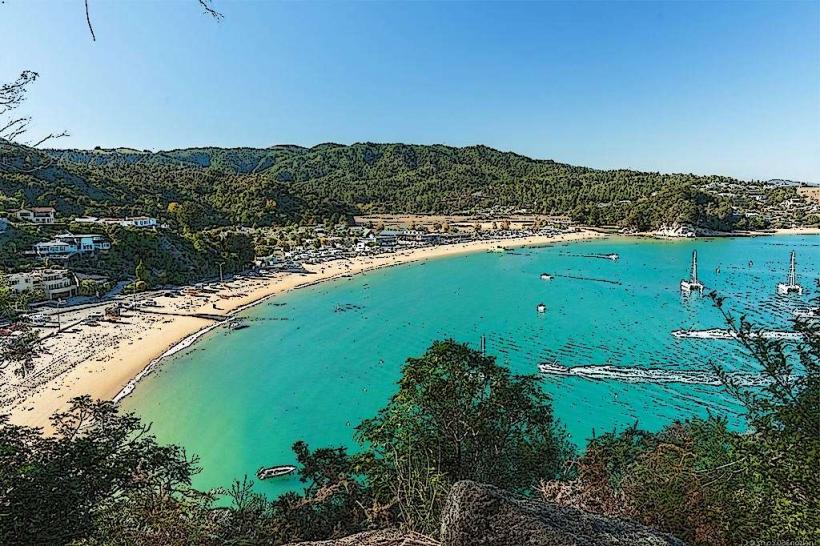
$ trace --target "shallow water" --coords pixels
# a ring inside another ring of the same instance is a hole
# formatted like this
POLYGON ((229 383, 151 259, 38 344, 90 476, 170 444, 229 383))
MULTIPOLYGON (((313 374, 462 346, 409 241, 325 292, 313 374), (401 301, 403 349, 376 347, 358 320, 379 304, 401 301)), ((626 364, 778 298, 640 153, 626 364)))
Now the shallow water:
MULTIPOLYGON (((142 381, 122 405, 153 422, 153 429, 161 441, 178 443, 199 456, 203 469, 193 484, 201 489, 229 485, 232 479, 254 474, 258 467, 295 462, 289 446, 302 439, 314 447, 337 445, 356 446, 351 437, 356 424, 375 413, 393 394, 404 358, 421 354, 433 340, 451 337, 478 347, 481 334, 487 337, 487 352, 517 373, 538 373, 538 363, 592 367, 593 372, 578 376, 544 375, 544 387, 553 397, 555 412, 580 447, 593 434, 636 423, 653 431, 674 420, 712 412, 728 415, 733 426, 742 427, 737 404, 703 378, 713 360, 732 371, 753 376, 758 372, 732 340, 675 339, 670 332, 680 328, 703 329, 724 327, 723 318, 706 297, 680 295, 677 283, 687 275, 692 249, 698 250, 701 281, 727 298, 727 305, 766 329, 789 330, 791 311, 818 296, 816 281, 820 268, 820 236, 779 236, 670 242, 625 238, 516 250, 504 254, 479 253, 386 269, 322 284, 283 295, 245 312, 250 328, 229 332, 221 327, 167 361, 142 381), (806 290, 802 297, 775 296, 775 285, 785 277, 791 249, 797 251, 799 279, 806 290), (653 369, 614 373, 610 380, 601 366, 653 369), (612 252, 621 255, 617 261, 585 256, 612 252), (557 275, 551 282, 538 279, 541 271, 557 275), (535 312, 540 301, 548 305, 545 315, 535 312), (690 379, 672 382, 665 372, 682 377, 690 379)), ((301 486, 295 477, 257 483, 259 490, 272 496, 301 486)))

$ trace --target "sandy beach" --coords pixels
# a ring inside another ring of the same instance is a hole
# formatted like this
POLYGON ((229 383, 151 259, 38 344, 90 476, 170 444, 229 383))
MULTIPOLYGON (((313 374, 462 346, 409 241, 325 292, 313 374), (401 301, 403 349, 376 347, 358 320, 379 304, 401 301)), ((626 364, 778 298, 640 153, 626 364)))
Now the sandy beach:
POLYGON ((11 422, 50 429, 49 418, 54 412, 64 410, 71 398, 85 394, 101 399, 113 399, 133 388, 135 379, 152 363, 198 333, 221 324, 220 317, 226 317, 273 296, 320 282, 386 267, 466 253, 487 251, 500 245, 506 247, 539 246, 606 236, 590 229, 558 236, 536 236, 512 239, 488 240, 403 250, 394 253, 346 259, 306 266, 308 273, 278 273, 263 277, 245 277, 223 283, 218 291, 173 297, 151 296, 156 305, 126 311, 118 322, 99 321, 96 326, 79 323, 93 313, 100 313, 104 307, 67 310, 60 317, 63 325, 74 325, 42 341, 34 372, 24 379, 15 376, 10 369, 0 372, 0 412, 10 414, 11 422))

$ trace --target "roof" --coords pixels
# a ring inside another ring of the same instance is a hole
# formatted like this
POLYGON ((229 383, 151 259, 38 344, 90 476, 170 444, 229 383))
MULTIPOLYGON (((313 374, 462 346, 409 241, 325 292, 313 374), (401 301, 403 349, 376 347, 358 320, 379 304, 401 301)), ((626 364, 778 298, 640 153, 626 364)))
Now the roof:
POLYGON ((21 211, 26 210, 28 210, 34 212, 49 212, 53 213, 57 211, 52 207, 31 207, 27 208, 20 209, 21 211))

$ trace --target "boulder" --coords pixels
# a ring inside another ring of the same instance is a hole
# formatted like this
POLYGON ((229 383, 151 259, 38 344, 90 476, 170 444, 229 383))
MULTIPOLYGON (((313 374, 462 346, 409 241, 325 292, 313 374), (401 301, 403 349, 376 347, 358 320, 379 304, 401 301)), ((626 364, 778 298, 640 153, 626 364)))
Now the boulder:
POLYGON ((685 546, 683 542, 671 536, 631 522, 613 519, 512 494, 496 487, 468 481, 462 481, 455 484, 450 492, 442 515, 441 530, 441 546, 657 546, 685 546))

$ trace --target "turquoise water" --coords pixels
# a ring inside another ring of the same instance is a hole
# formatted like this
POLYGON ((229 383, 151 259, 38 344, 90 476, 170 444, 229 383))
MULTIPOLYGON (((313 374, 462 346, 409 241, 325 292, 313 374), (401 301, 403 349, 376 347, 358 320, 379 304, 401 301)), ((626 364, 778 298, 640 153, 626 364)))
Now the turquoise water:
MULTIPOLYGON (((481 334, 487 337, 487 352, 517 373, 537 373, 539 363, 554 361, 564 366, 609 366, 691 372, 707 370, 710 359, 738 372, 756 371, 733 341, 673 338, 671 331, 681 328, 705 329, 725 326, 720 315, 707 298, 680 295, 677 283, 687 275, 692 249, 698 250, 701 280, 727 298, 728 305, 768 329, 790 329, 790 311, 818 295, 815 279, 820 271, 820 237, 782 236, 666 242, 625 238, 517 250, 503 254, 478 253, 381 270, 292 292, 244 312, 252 327, 231 332, 220 328, 169 360, 142 382, 122 406, 153 422, 153 429, 161 441, 178 443, 199 456, 204 471, 195 478, 197 488, 224 486, 262 466, 293 463, 291 444, 301 439, 314 446, 356 445, 351 438, 355 425, 382 407, 394 391, 405 357, 421 354, 433 340, 451 337, 478 347, 481 334), (775 285, 784 279, 791 249, 797 250, 798 268, 806 293, 801 297, 775 296, 775 285), (582 256, 617 251, 619 261, 582 256), (554 281, 540 281, 541 271, 559 275, 554 281), (535 311, 540 301, 549 308, 543 316, 535 311), (620 284, 573 278, 568 276, 611 280, 620 284)), ((634 424, 654 430, 674 420, 713 412, 728 415, 733 426, 742 427, 737 405, 716 386, 694 383, 651 383, 546 375, 542 385, 553 396, 555 412, 580 447, 593 434, 634 424)), ((259 490, 271 496, 299 486, 298 480, 287 478, 257 484, 259 490)))

